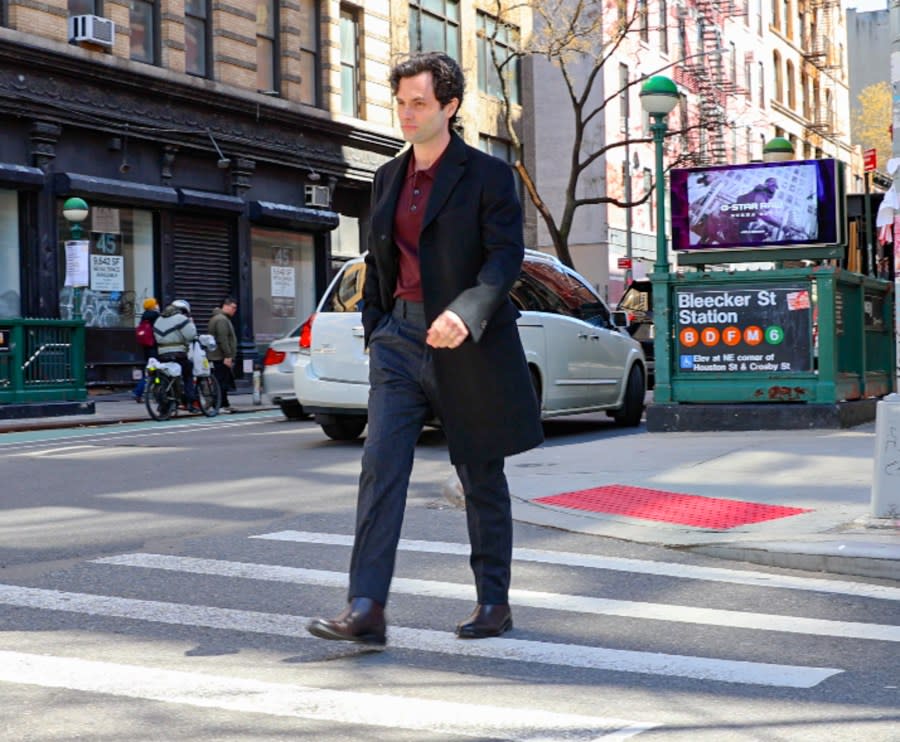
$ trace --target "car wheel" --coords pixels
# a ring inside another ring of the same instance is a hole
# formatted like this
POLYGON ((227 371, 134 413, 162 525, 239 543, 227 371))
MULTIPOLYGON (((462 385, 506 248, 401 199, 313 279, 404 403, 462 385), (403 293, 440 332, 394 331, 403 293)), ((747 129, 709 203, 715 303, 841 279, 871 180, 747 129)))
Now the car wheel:
POLYGON ((357 439, 361 435, 367 424, 367 417, 351 415, 330 415, 316 418, 324 432, 330 439, 344 441, 357 439))
POLYGON ((634 427, 640 424, 643 413, 645 390, 644 376, 639 366, 635 365, 630 369, 622 408, 613 413, 613 418, 617 424, 628 427, 634 427))
POLYGON ((280 409, 286 418, 293 420, 300 420, 307 419, 311 416, 305 412, 301 404, 297 400, 280 401, 279 403, 280 409))

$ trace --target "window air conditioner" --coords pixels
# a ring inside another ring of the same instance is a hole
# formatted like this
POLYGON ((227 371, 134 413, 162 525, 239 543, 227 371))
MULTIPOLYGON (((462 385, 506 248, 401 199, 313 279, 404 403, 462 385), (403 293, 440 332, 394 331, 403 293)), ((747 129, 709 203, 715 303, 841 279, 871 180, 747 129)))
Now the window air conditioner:
POLYGON ((308 206, 328 208, 330 204, 330 191, 327 186, 315 185, 305 185, 305 204, 308 206))
POLYGON ((76 15, 69 18, 69 42, 92 44, 109 48, 113 48, 115 32, 115 25, 112 20, 94 15, 76 15))

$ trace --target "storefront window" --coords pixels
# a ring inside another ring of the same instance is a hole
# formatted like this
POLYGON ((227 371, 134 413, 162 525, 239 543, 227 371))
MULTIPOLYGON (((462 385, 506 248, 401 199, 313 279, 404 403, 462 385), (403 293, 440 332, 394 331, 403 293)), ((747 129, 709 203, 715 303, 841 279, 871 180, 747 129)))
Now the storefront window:
POLYGON ((14 191, 0 189, 0 317, 13 317, 20 316, 20 266, 18 200, 18 193, 14 191))
POLYGON ((315 304, 314 243, 312 235, 257 227, 251 230, 254 339, 261 352, 270 342, 287 334, 304 320, 313 311, 315 304))
MULTIPOLYGON (((132 328, 136 326, 142 311, 143 300, 154 295, 153 251, 154 239, 152 211, 99 206, 91 204, 89 215, 83 224, 84 233, 89 239, 89 284, 79 292, 81 315, 87 327, 98 328, 132 328)), ((60 253, 60 317, 67 319, 72 318, 73 300, 73 288, 65 286, 65 251, 62 246, 70 234, 70 225, 62 216, 62 202, 58 202, 58 224, 61 246, 60 253)))

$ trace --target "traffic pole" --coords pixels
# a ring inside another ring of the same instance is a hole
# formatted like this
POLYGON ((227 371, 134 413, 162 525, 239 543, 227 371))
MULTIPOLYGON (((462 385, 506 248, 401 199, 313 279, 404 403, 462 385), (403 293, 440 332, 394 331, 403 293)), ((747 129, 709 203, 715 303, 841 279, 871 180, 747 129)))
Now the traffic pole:
MULTIPOLYGON (((890 62, 891 66, 892 106, 892 151, 894 159, 900 157, 900 0, 891 0, 890 11, 891 46, 890 62)), ((894 322, 895 332, 895 391, 900 391, 900 300, 900 240, 900 216, 895 212, 893 223, 894 308, 895 312, 894 322)), ((900 169, 895 169, 891 188, 900 193, 900 169)))

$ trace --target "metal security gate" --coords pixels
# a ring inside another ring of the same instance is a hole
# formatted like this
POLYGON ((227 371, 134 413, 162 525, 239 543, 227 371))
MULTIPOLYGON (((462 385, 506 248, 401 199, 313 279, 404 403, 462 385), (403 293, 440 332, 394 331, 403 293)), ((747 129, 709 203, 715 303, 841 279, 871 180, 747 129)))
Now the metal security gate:
POLYGON ((226 216, 206 217, 177 216, 173 223, 174 276, 175 298, 187 299, 192 304, 192 312, 199 331, 204 333, 213 309, 217 307, 226 295, 236 290, 233 274, 233 256, 232 241, 234 219, 226 216))

